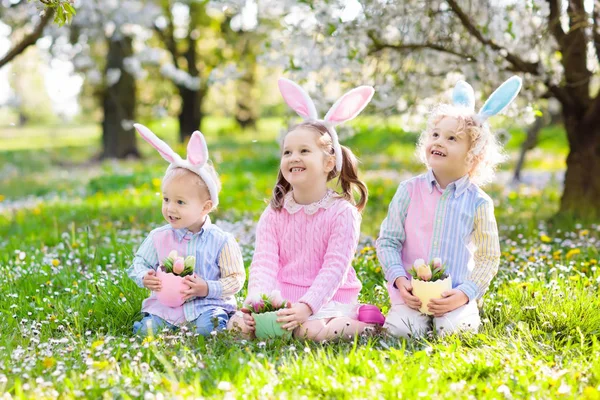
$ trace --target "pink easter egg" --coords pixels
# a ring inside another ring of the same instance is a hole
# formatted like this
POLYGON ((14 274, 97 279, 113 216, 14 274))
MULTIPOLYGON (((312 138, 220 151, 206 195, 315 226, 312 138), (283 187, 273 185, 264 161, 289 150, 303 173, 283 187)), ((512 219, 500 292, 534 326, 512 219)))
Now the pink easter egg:
POLYGON ((184 296, 181 291, 189 289, 189 286, 184 283, 184 278, 170 273, 166 273, 159 269, 157 272, 157 276, 161 281, 162 286, 161 291, 155 292, 158 300, 163 304, 170 307, 176 307, 181 306, 184 302, 183 298, 184 296))

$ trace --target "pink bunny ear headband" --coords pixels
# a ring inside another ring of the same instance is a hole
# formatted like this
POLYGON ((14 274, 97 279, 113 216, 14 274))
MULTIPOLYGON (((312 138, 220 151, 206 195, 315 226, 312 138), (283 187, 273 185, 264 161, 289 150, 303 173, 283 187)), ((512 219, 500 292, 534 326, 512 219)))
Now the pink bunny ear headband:
POLYGON ((160 139, 148 128, 140 124, 134 124, 135 128, 140 135, 157 150, 164 159, 170 163, 166 171, 179 167, 184 168, 200 176, 207 186, 214 208, 219 204, 218 195, 217 184, 213 179, 211 175, 205 167, 208 157, 208 149, 204 137, 199 131, 195 131, 192 135, 188 143, 187 150, 187 158, 184 160, 168 146, 165 142, 160 139))
POLYGON ((342 123, 353 119, 365 108, 372 98, 375 90, 369 86, 361 86, 351 90, 337 100, 327 113, 323 119, 319 119, 317 113, 314 103, 306 91, 296 83, 286 78, 279 78, 278 85, 281 93, 285 101, 296 113, 306 121, 312 121, 322 123, 327 129, 332 139, 333 146, 336 159, 336 170, 341 172, 342 166, 342 153, 335 127, 342 123))

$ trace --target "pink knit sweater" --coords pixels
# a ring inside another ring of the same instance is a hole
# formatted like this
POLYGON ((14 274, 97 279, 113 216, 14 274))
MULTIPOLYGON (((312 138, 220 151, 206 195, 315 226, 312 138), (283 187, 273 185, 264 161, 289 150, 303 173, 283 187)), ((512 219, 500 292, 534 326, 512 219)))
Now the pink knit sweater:
POLYGON ((286 300, 293 302, 303 302, 310 306, 315 315, 326 303, 332 300, 347 304, 356 303, 358 295, 362 286, 351 265, 357 246, 359 237, 361 217, 356 208, 349 202, 337 196, 335 192, 329 191, 325 197, 318 202, 303 206, 294 202, 291 192, 286 195, 284 208, 280 211, 276 211, 269 206, 263 213, 257 226, 255 251, 250 270, 248 296, 252 297, 278 289, 286 300))

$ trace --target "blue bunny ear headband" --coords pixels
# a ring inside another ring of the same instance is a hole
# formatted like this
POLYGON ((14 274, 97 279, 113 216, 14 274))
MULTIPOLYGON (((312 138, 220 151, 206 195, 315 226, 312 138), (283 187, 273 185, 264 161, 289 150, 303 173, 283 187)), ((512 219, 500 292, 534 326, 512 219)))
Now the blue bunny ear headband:
MULTIPOLYGON (((473 117, 482 125, 490 117, 498 114, 507 108, 509 104, 513 101, 519 92, 522 86, 522 79, 517 76, 512 76, 501 85, 491 94, 477 114, 473 117)), ((452 98, 454 106, 465 108, 474 114, 475 110, 475 101, 473 88, 466 82, 461 80, 457 82, 453 91, 452 98)), ((474 154, 481 152, 485 140, 481 140, 473 151, 474 154)))

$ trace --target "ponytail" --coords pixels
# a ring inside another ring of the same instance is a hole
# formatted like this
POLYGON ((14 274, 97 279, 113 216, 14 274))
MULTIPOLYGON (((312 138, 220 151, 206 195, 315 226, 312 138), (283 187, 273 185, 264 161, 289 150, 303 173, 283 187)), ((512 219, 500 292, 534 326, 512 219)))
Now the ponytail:
POLYGON ((270 201, 270 204, 273 209, 279 211, 281 210, 284 204, 284 199, 286 194, 292 189, 291 185, 283 176, 281 169, 280 168, 278 175, 275 187, 273 188, 272 197, 270 201))
MULTIPOLYGON (((338 182, 342 189, 341 196, 355 205, 360 213, 366 205, 368 198, 368 190, 366 186, 358 177, 358 169, 357 167, 358 161, 356 157, 348 147, 341 146, 343 162, 342 163, 342 170, 340 176, 339 174, 338 182), (355 204, 353 194, 353 190, 357 190, 360 194, 359 202, 355 204)), ((337 171, 332 173, 337 174, 337 171)))

